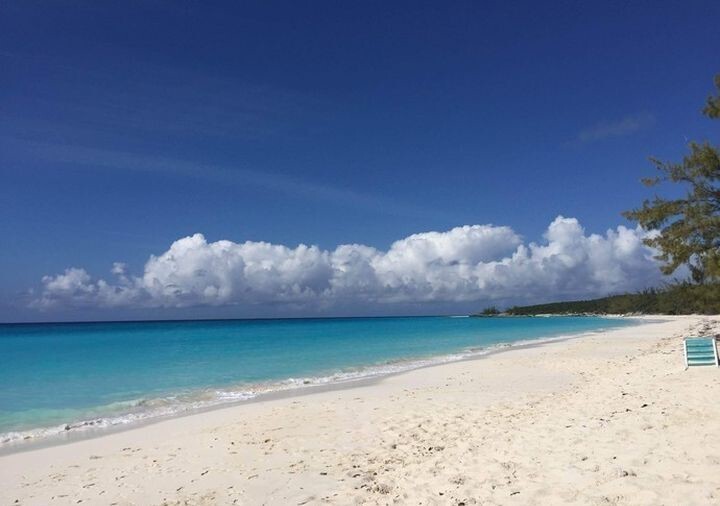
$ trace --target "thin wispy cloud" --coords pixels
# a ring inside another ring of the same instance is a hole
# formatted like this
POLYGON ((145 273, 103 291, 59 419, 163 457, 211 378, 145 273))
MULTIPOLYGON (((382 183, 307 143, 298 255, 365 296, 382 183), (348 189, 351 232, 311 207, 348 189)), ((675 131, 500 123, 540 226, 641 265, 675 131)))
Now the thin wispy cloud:
POLYGON ((3 109, 5 128, 29 137, 75 139, 106 136, 115 137, 120 131, 124 139, 143 139, 149 136, 194 140, 206 138, 222 141, 243 141, 280 136, 303 137, 310 131, 322 128, 324 111, 332 106, 320 98, 310 93, 208 73, 199 74, 186 69, 137 63, 126 69, 114 67, 103 69, 61 65, 42 57, 0 52, 0 57, 16 67, 43 68, 57 83, 51 87, 43 81, 34 82, 29 90, 8 88, 3 109))
POLYGON ((614 137, 622 137, 632 135, 638 132, 652 127, 656 121, 655 117, 649 113, 641 113, 637 114, 629 115, 614 121, 601 121, 580 131, 576 139, 582 143, 590 143, 614 137))
POLYGON ((190 178, 212 183, 244 187, 248 185, 277 192, 291 197, 324 202, 346 207, 357 208, 375 213, 424 218, 441 216, 445 213, 427 207, 402 202, 397 199, 353 190, 326 183, 305 180, 285 174, 262 171, 240 167, 231 167, 103 149, 81 146, 55 144, 0 137, 0 145, 12 146, 14 151, 24 151, 27 159, 36 159, 45 162, 68 164, 74 167, 92 170, 110 170, 143 173, 159 173, 178 178, 190 178))

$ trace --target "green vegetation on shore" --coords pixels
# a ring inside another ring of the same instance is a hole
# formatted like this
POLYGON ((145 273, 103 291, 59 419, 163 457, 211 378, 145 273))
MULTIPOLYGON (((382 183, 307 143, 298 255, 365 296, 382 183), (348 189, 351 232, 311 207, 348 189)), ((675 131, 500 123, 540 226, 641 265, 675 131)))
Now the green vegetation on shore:
MULTIPOLYGON (((527 316, 543 314, 668 314, 676 315, 687 314, 720 314, 720 283, 698 285, 689 283, 681 283, 658 289, 651 289, 636 293, 616 295, 590 300, 559 302, 526 306, 517 306, 509 308, 501 314, 515 316, 527 316)), ((489 316, 493 315, 484 312, 473 316, 489 316)))

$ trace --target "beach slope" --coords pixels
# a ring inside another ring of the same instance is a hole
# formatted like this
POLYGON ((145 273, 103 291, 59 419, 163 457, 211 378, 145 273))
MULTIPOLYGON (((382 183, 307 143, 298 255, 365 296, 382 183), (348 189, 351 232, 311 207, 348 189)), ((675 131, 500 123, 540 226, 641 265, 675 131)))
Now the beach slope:
POLYGON ((0 504, 246 504, 250 505, 335 504, 648 504, 720 504, 720 371, 713 367, 683 369, 682 335, 720 331, 719 317, 670 317, 638 325, 571 340, 518 348, 477 359, 419 369, 359 386, 240 405, 170 420, 88 440, 0 456, 0 504))

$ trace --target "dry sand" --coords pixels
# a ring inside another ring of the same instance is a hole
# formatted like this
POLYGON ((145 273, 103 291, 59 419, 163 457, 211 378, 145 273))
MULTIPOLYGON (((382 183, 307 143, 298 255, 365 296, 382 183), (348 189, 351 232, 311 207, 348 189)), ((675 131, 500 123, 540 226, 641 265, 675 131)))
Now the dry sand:
POLYGON ((681 336, 708 324, 720 333, 720 318, 676 317, 664 321, 531 348, 516 349, 484 358, 411 371, 368 385, 237 406, 166 421, 102 437, 0 457, 0 504, 244 504, 248 505, 347 504, 540 504, 707 505, 720 503, 720 371, 712 366, 684 370, 681 336))

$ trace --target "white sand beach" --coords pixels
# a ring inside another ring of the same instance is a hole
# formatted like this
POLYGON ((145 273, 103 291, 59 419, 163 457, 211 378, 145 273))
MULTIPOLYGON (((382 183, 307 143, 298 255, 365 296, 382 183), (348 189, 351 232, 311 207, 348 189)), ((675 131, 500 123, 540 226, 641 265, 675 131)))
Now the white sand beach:
POLYGON ((701 331, 720 333, 720 317, 677 317, 565 341, 515 349, 481 358, 411 371, 365 385, 235 406, 164 421, 91 439, 0 456, 0 504, 42 505, 79 504, 130 505, 241 504, 245 505, 358 504, 472 505, 538 504, 699 505, 720 504, 720 370, 714 367, 683 368, 682 336, 701 331))

